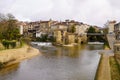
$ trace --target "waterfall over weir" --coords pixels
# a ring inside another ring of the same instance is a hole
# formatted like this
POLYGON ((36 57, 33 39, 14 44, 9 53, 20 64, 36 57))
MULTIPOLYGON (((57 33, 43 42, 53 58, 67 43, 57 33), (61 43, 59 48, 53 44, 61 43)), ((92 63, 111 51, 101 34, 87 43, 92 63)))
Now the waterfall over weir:
POLYGON ((43 46, 49 46, 47 47, 52 46, 52 43, 50 42, 31 42, 32 45, 43 46))

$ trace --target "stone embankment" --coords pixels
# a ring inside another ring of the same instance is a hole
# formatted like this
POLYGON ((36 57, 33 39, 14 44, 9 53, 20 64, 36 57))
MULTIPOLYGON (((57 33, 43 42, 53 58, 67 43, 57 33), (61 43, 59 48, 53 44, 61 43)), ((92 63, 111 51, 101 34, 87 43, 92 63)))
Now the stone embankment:
POLYGON ((15 49, 11 49, 0 51, 0 63, 5 63, 5 66, 8 66, 19 62, 25 59, 28 59, 34 56, 38 56, 36 55, 40 54, 39 50, 32 47, 30 47, 26 45, 21 48, 15 49))
POLYGON ((113 50, 113 46, 115 41, 115 35, 113 34, 107 34, 107 38, 109 45, 111 49, 112 50, 113 50))

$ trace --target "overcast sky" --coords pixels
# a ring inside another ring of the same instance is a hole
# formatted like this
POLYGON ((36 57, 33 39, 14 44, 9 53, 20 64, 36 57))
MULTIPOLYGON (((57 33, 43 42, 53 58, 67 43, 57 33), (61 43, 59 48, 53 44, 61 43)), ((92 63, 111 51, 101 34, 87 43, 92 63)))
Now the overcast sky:
POLYGON ((119 23, 120 19, 120 0, 0 0, 0 12, 3 13, 11 13, 19 20, 24 21, 28 21, 45 20, 49 20, 50 18, 55 20, 59 20, 72 19, 82 22, 87 23, 93 25, 103 26, 107 20, 117 20, 119 23))

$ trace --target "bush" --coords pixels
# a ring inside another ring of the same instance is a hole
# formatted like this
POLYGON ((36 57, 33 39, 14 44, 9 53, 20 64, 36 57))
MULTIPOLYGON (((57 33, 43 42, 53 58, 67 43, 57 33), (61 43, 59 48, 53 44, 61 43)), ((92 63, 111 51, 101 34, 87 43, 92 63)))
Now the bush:
POLYGON ((0 62, 0 69, 4 67, 4 63, 0 62))
POLYGON ((13 48, 17 47, 16 46, 16 41, 14 39, 13 41, 3 40, 2 43, 5 48, 8 49, 10 48, 10 46, 13 48))
POLYGON ((13 47, 11 48, 14 48, 16 47, 16 41, 12 41, 8 43, 13 47))

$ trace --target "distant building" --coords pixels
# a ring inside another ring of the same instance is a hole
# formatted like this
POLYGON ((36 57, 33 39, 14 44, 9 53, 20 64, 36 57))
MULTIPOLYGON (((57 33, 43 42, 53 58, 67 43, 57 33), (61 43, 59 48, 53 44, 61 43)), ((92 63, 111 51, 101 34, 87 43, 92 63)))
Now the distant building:
POLYGON ((58 23, 54 25, 51 26, 51 29, 54 30, 60 29, 61 30, 66 30, 66 32, 68 27, 65 23, 59 22, 61 23, 58 23))
POLYGON ((82 35, 86 34, 87 29, 90 27, 89 25, 85 24, 77 24, 76 27, 76 32, 75 33, 79 35, 82 35))
POLYGON ((116 40, 120 40, 120 22, 116 24, 115 23, 114 29, 116 40))
POLYGON ((108 26, 108 33, 110 34, 114 33, 114 26, 116 23, 116 21, 108 21, 106 25, 107 28, 108 26))
POLYGON ((54 37, 57 44, 70 44, 76 42, 80 43, 82 42, 86 42, 86 34, 87 30, 90 26, 91 25, 83 24, 83 23, 72 20, 60 21, 61 22, 57 21, 54 21, 50 19, 51 20, 46 21, 42 21, 41 19, 41 21, 29 22, 23 22, 20 27, 20 34, 22 34, 26 37, 31 37, 31 39, 33 39, 41 37, 43 35, 48 35, 48 38, 54 37))
MULTIPOLYGON (((23 36, 36 37, 41 37, 41 34, 51 34, 51 26, 56 23, 58 22, 56 21, 48 20, 50 21, 38 21, 25 23, 23 26, 23 32, 24 33, 20 32, 25 35, 23 36)), ((22 30, 22 27, 21 28, 22 30)))
POLYGON ((115 38, 116 40, 114 44, 114 49, 115 57, 120 57, 120 22, 114 25, 115 38))
POLYGON ((18 22, 18 26, 20 34, 23 35, 24 33, 24 26, 27 24, 24 22, 18 22))
POLYGON ((42 33, 43 32, 36 32, 36 38, 41 37, 42 33))
POLYGON ((20 34, 23 35, 23 25, 20 25, 20 34))

